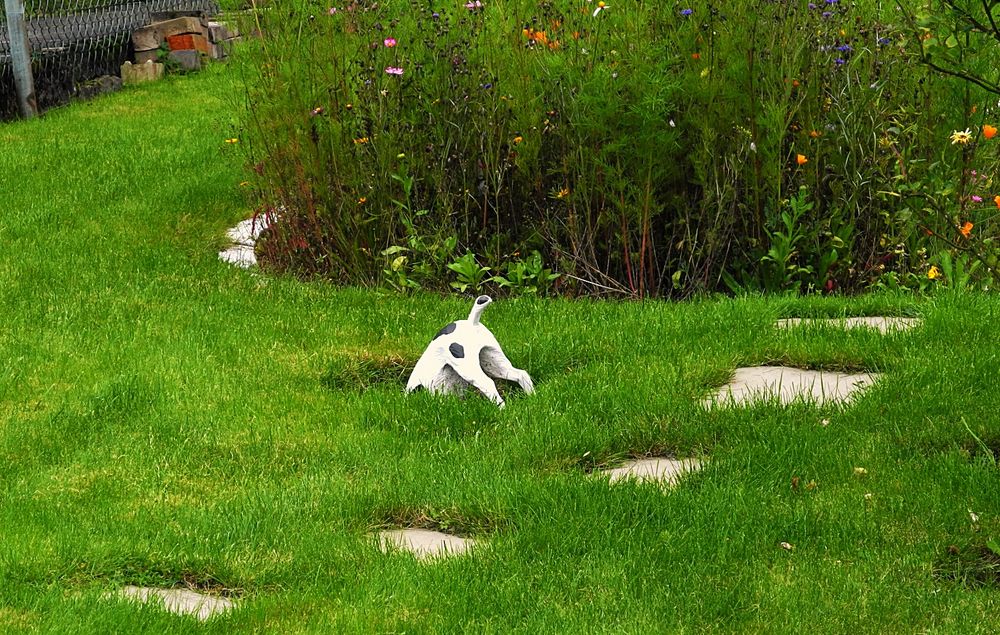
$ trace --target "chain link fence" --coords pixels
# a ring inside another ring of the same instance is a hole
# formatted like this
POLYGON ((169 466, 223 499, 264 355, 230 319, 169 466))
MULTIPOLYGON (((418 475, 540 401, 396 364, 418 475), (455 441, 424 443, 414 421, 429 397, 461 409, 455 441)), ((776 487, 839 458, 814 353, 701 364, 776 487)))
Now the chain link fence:
MULTIPOLYGON (((174 12, 202 12, 209 16, 218 14, 220 6, 213 0, 157 0, 135 1, 107 0, 25 0, 25 14, 37 103, 40 110, 66 103, 77 94, 82 83, 106 75, 118 75, 121 65, 131 55, 131 33, 137 29, 174 12)), ((17 103, 5 13, 0 9, 0 119, 9 119, 17 116, 17 103)))

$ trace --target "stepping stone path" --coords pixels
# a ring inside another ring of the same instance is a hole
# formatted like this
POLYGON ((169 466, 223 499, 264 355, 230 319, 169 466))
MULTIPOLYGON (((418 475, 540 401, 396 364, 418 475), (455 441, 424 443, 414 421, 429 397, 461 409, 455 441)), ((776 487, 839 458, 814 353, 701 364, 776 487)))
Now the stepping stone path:
POLYGON ((911 329, 918 325, 920 321, 918 318, 892 317, 850 317, 846 318, 823 318, 819 319, 795 318, 779 319, 776 323, 777 328, 790 328, 802 325, 807 326, 816 325, 847 329, 873 329, 885 333, 892 331, 899 331, 911 329))
POLYGON ((411 528, 407 529, 381 531, 377 535, 382 551, 387 552, 396 549, 407 551, 413 554, 420 560, 428 560, 438 557, 461 555, 475 545, 477 541, 435 531, 411 528))
POLYGON ((788 404, 799 398, 818 404, 846 402, 854 393, 872 384, 878 378, 878 374, 868 373, 851 374, 828 371, 814 371, 788 367, 764 367, 737 368, 732 380, 703 402, 706 405, 742 405, 776 396, 782 404, 788 404))
POLYGON ((232 609, 235 605, 231 600, 222 597, 207 595, 187 589, 169 589, 131 586, 127 586, 118 591, 118 596, 144 603, 157 603, 165 610, 180 615, 187 615, 194 616, 199 620, 204 621, 232 609))
POLYGON ((267 215, 256 215, 241 222, 227 231, 227 236, 232 242, 231 246, 224 250, 219 252, 219 258, 223 261, 245 269, 256 266, 257 262, 255 255, 255 245, 262 232, 270 226, 271 221, 267 215))
POLYGON ((659 482, 665 487, 670 487, 676 485, 684 474, 700 470, 703 463, 697 459, 644 458, 630 461, 616 468, 599 472, 600 474, 609 476, 609 482, 613 484, 624 481, 647 482, 659 482))
MULTIPOLYGON (((736 369, 733 379, 702 403, 708 406, 717 405, 740 405, 776 396, 782 404, 787 404, 799 398, 818 404, 845 402, 856 392, 867 387, 876 381, 880 375, 873 373, 843 373, 828 371, 813 371, 787 367, 749 367, 736 369)), ((818 325, 844 329, 873 329, 883 333, 914 328, 921 322, 918 318, 890 317, 851 317, 814 319, 794 318, 781 319, 776 322, 776 328, 818 325)))

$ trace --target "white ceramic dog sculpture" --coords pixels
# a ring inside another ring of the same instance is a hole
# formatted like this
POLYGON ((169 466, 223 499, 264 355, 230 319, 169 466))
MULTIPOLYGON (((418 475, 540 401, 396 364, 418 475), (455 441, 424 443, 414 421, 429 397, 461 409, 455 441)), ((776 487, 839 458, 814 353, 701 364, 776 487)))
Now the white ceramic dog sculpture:
POLYGON ((490 297, 483 295, 476 299, 468 319, 452 322, 439 331, 418 361, 406 385, 406 393, 411 392, 422 386, 432 393, 461 394, 470 384, 502 408, 505 402, 497 390, 494 379, 502 379, 517 382, 528 395, 534 391, 533 383, 528 373, 513 366, 488 328, 480 323, 480 317, 483 311, 492 301, 490 297))

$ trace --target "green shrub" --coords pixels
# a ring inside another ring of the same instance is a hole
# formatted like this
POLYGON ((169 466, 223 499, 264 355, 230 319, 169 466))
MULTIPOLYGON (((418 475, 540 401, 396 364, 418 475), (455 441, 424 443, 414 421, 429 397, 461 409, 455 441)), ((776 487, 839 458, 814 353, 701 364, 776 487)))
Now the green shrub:
POLYGON ((293 0, 255 12, 262 38, 254 44, 245 72, 249 113, 246 130, 258 205, 280 211, 283 221, 263 246, 262 260, 270 267, 352 283, 475 290, 492 285, 516 291, 672 295, 719 289, 811 290, 860 289, 876 283, 919 286, 938 247, 935 236, 955 237, 953 220, 936 217, 933 227, 915 205, 931 189, 946 190, 963 159, 946 138, 971 96, 955 93, 955 80, 930 74, 907 47, 907 24, 887 22, 871 3, 733 0, 718 8, 710 4, 503 0, 476 3, 358 2, 343 6, 293 0), (518 276, 530 262, 514 254, 529 254, 533 270, 562 273, 542 285, 518 276))

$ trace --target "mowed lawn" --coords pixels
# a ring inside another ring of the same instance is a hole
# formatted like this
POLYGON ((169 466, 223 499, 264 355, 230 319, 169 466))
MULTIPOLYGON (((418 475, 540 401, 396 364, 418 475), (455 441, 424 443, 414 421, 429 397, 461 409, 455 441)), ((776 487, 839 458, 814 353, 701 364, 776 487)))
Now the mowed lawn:
POLYGON ((1000 300, 994 296, 706 299, 687 303, 498 299, 483 316, 514 363, 530 371, 538 390, 530 397, 507 385, 504 411, 476 395, 463 400, 401 394, 406 371, 441 326, 468 313, 472 297, 403 296, 251 274, 218 262, 225 229, 250 213, 240 188, 242 153, 231 143, 239 90, 230 71, 218 68, 196 76, 171 80, 51 112, 38 121, 0 125, 0 633, 316 632, 631 633, 665 632, 996 633, 1000 600, 1000 482, 1000 300), (794 404, 706 410, 700 400, 738 367, 764 363, 881 372, 882 379, 847 407, 794 404), (238 609, 206 623, 105 597, 125 584, 193 588, 238 599, 238 609), (371 534, 382 527, 433 527, 484 541, 472 554, 426 565, 403 553, 382 554, 371 534), (702 458, 706 466, 666 493, 655 485, 610 485, 593 471, 643 455, 702 458), (773 328, 779 316, 918 315, 920 327, 892 334, 773 328))

